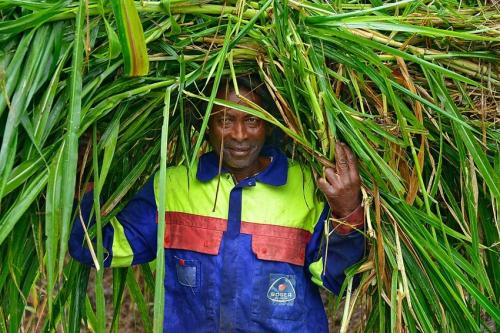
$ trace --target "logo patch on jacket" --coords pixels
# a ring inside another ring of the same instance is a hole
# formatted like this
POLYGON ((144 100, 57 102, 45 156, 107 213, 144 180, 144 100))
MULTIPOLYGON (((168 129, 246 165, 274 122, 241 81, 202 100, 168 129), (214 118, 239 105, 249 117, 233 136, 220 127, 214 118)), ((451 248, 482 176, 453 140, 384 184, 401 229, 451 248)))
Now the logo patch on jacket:
POLYGON ((295 275, 274 274, 270 274, 270 281, 268 290, 267 297, 273 304, 278 305, 287 305, 292 306, 296 297, 295 286, 295 275))

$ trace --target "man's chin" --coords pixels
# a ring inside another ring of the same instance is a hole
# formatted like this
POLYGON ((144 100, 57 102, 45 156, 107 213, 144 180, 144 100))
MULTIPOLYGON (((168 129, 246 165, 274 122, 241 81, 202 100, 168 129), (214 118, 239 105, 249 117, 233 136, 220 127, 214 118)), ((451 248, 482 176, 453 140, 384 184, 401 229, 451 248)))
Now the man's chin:
POLYGON ((232 160, 232 161, 226 163, 226 167, 227 165, 229 169, 234 170, 241 170, 249 168, 251 165, 252 164, 247 161, 236 161, 232 160))
POLYGON ((251 168, 252 165, 256 163, 252 158, 246 157, 244 158, 236 158, 224 159, 224 163, 226 167, 233 171, 244 170, 250 168, 251 168))
POLYGON ((255 163, 258 157, 254 157, 252 153, 250 152, 246 154, 241 154, 230 152, 226 152, 225 156, 224 157, 224 162, 229 166, 233 168, 245 168, 255 163))

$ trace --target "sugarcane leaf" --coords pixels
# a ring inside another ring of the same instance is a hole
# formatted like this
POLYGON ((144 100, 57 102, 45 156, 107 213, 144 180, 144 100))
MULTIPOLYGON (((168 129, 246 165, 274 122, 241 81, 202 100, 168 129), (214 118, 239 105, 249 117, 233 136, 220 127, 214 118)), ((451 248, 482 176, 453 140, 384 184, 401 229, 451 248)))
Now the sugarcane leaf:
POLYGON ((62 216, 60 224, 59 268, 58 271, 60 275, 63 272, 64 260, 66 253, 69 234, 69 227, 72 213, 76 179, 76 167, 78 155, 78 132, 80 125, 81 104, 83 53, 83 26, 85 11, 85 2, 80 2, 78 9, 78 13, 75 24, 71 71, 70 81, 68 89, 69 101, 69 108, 67 120, 67 132, 65 133, 64 144, 63 166, 62 191, 61 196, 62 216))
POLYGON ((137 305, 141 316, 142 321, 144 326, 145 332, 153 332, 153 329, 151 325, 147 307, 145 302, 144 297, 136 280, 133 274, 133 271, 129 269, 127 275, 126 279, 128 288, 131 296, 137 305))
POLYGON ((92 164, 94 182, 93 197, 93 206, 95 213, 95 221, 97 249, 96 254, 100 269, 97 269, 95 284, 96 296, 96 312, 97 324, 96 331, 104 333, 106 321, 105 312, 104 281, 104 258, 103 235, 102 226, 103 228, 102 220, 99 212, 101 211, 100 197, 101 191, 101 184, 100 171, 98 161, 98 153, 97 130, 96 124, 93 125, 92 138, 93 148, 92 153, 93 157, 92 160, 92 164))
POLYGON ((159 333, 163 332, 163 326, 165 311, 164 305, 165 301, 164 288, 165 266, 164 245, 166 201, 166 183, 167 179, 166 175, 167 161, 167 151, 169 136, 169 127, 172 87, 168 87, 165 93, 163 113, 163 119, 161 139, 160 158, 160 168, 158 176, 159 181, 158 204, 158 223, 157 240, 156 263, 156 272, 154 305, 154 316, 153 331, 159 333))
POLYGON ((43 170, 33 177, 27 187, 23 189, 15 203, 5 212, 0 220, 0 245, 4 242, 15 225, 27 210, 43 189, 45 186, 48 179, 48 172, 43 170))
MULTIPOLYGON (((71 290, 71 294, 70 310, 73 315, 70 316, 68 326, 68 332, 76 332, 80 330, 81 323, 81 319, 84 312, 84 305, 88 300, 88 296, 86 296, 87 283, 90 267, 75 267, 76 273, 72 275, 74 279, 75 283, 71 290)), ((91 316, 92 312, 91 310, 87 312, 87 317, 91 316)))
POLYGON ((139 177, 141 176, 151 159, 157 154, 160 147, 160 143, 156 144, 144 154, 127 176, 116 188, 114 192, 110 196, 107 200, 102 206, 101 214, 104 216, 108 215, 111 211, 117 204, 127 193, 132 187, 139 177))
POLYGON ((41 10, 21 17, 14 20, 0 21, 0 34, 10 34, 19 33, 23 31, 40 25, 47 21, 61 8, 65 1, 59 0, 50 7, 41 10))
MULTIPOLYGON (((341 27, 351 29, 371 29, 379 31, 396 31, 413 33, 435 37, 449 37, 458 38, 466 40, 498 41, 498 38, 486 37, 473 32, 465 32, 439 29, 428 27, 411 25, 398 22, 389 22, 392 21, 397 21, 391 16, 360 16, 352 18, 339 18, 334 16, 328 17, 323 17, 318 16, 311 18, 306 18, 305 22, 314 26, 327 27, 341 27)), ((397 19, 404 19, 404 17, 400 17, 397 19)))
MULTIPOLYGON (((6 79, 2 85, 2 92, 0 95, 0 116, 3 112, 8 105, 15 87, 19 79, 23 63, 24 58, 28 50, 28 48, 36 30, 32 30, 31 32, 24 35, 23 36, 14 54, 5 71, 6 79)), ((11 107, 9 105, 9 110, 11 107)))
POLYGON ((105 25, 107 34, 108 34, 109 47, 108 52, 108 58, 110 59, 114 59, 118 57, 121 52, 121 45, 118 36, 114 30, 113 30, 108 21, 104 18, 105 25))
POLYGON ((149 71, 149 62, 143 30, 136 7, 133 0, 112 0, 111 3, 116 20, 123 59, 124 61, 124 71, 126 76, 140 76, 147 75, 149 71))
POLYGON ((119 118, 111 123, 109 137, 105 138, 107 139, 104 144, 104 155, 103 159, 101 172, 99 176, 99 187, 102 188, 104 184, 109 171, 114 154, 118 137, 120 126, 119 122, 119 118))
POLYGON ((122 301, 125 288, 126 284, 126 278, 128 274, 128 267, 122 268, 113 268, 113 306, 114 308, 113 313, 113 317, 109 332, 114 332, 112 331, 118 332, 119 324, 119 315, 122 308, 122 301))
POLYGON ((60 204, 61 200, 62 183, 62 170, 63 154, 64 150, 60 149, 57 153, 55 159, 51 162, 47 186, 46 215, 45 233, 46 237, 46 251, 47 261, 46 265, 47 275, 47 287, 48 309, 48 315, 51 316, 53 307, 53 294, 54 288, 58 274, 56 262, 58 250, 58 241, 60 232, 59 223, 62 217, 62 213, 60 204))
POLYGON ((328 35, 334 34, 336 36, 358 44, 365 45, 388 53, 419 64, 426 66, 444 74, 452 78, 478 87, 478 83, 464 76, 452 71, 422 59, 409 53, 405 52, 399 50, 365 38, 361 39, 345 30, 341 29, 335 30, 335 34, 333 31, 335 29, 330 30, 314 28, 310 28, 311 36, 326 40, 330 38, 328 35))

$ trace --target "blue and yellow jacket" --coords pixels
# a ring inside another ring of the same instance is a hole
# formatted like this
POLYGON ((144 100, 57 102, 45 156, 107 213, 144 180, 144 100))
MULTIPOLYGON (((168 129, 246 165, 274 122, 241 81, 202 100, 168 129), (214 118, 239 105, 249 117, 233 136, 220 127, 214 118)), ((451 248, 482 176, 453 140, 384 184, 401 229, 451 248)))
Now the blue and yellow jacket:
MULTIPOLYGON (((328 324, 317 284, 337 294, 345 278, 344 270, 362 259, 364 252, 364 238, 358 231, 345 236, 335 234, 325 236, 324 226, 329 213, 323 202, 317 200, 314 181, 310 171, 299 164, 287 159, 285 155, 276 149, 267 149, 264 153, 272 158, 270 165, 262 172, 235 184, 230 174, 223 171, 219 177, 218 159, 213 152, 201 156, 194 177, 182 166, 167 168, 166 228, 164 240, 165 254, 165 303, 164 332, 272 332, 328 332, 328 324)), ((145 263, 155 259, 157 229, 158 177, 153 177, 116 217, 103 230, 104 245, 108 253, 104 266, 126 266, 145 263)), ((81 223, 77 221, 73 226, 69 243, 70 254, 76 259, 91 266, 92 262, 89 250, 84 244, 84 236, 81 223)), ((83 219, 88 223, 92 205, 92 194, 87 192, 81 204, 83 219)))

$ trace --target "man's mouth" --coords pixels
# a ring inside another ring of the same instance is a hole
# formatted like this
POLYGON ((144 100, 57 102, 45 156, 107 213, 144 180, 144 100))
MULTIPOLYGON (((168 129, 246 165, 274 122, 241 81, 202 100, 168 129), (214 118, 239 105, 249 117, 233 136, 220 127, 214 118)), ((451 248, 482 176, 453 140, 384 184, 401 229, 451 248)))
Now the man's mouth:
POLYGON ((232 155, 238 156, 242 156, 246 155, 251 151, 251 147, 228 147, 225 149, 229 150, 232 155))

